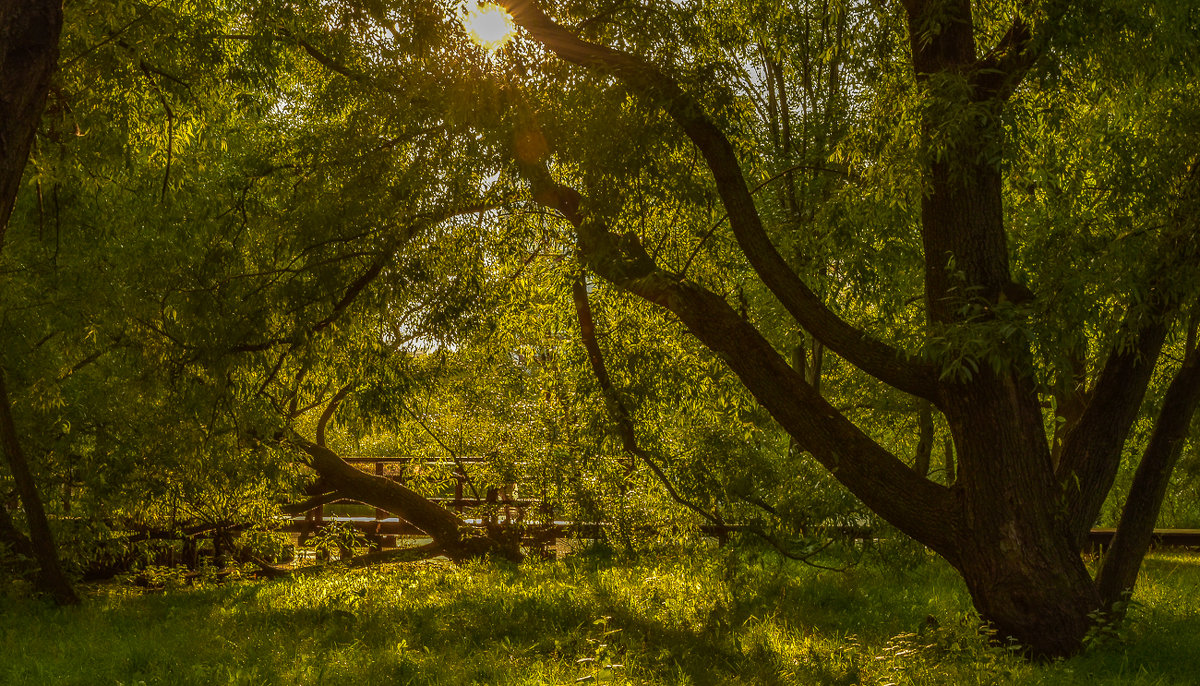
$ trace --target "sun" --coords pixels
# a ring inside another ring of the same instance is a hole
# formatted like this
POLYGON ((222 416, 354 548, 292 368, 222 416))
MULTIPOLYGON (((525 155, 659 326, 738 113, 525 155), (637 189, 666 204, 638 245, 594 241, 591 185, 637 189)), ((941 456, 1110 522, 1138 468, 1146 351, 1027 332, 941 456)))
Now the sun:
POLYGON ((468 8, 463 20, 464 26, 474 42, 490 51, 496 50, 502 47, 515 35, 516 27, 510 14, 500 6, 493 4, 485 4, 468 8))

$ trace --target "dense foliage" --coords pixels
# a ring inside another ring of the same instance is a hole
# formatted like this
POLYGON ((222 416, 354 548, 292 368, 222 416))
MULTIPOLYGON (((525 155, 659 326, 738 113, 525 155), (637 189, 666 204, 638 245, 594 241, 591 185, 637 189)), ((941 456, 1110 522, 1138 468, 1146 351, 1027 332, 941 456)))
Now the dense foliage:
MULTIPOLYGON (((430 0, 78 1, 66 2, 59 57, 0 252, 0 358, 6 407, 71 570, 93 569, 133 531, 169 532, 200 524, 269 527, 282 510, 310 497, 360 499, 412 521, 459 558, 476 554, 453 513, 424 501, 448 488, 449 466, 411 475, 403 489, 357 481, 340 457, 481 458, 469 484, 477 494, 510 485, 542 505, 528 520, 602 521, 611 540, 631 548, 697 535, 700 525, 742 524, 789 556, 811 555, 837 526, 893 526, 951 561, 986 619, 1045 655, 1074 652, 1096 616, 1132 587, 1151 525, 1200 526, 1200 444, 1196 422, 1200 277, 1199 16, 1187 2, 872 2, 504 2, 521 31, 495 50, 472 43, 457 3, 430 0), (1119 545, 1094 585, 1078 554, 1087 527, 1120 525, 1119 545)), ((37 524, 16 468, 0 471, 7 561, 37 524)))

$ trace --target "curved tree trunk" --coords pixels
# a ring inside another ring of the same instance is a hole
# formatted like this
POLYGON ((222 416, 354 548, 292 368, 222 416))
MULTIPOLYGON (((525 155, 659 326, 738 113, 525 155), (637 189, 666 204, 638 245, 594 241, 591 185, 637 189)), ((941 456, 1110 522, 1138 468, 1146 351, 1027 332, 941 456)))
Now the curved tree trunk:
MULTIPOLYGON (((666 73, 640 56, 584 40, 546 15, 537 0, 500 0, 529 35, 562 59, 618 79, 663 110, 696 147, 710 171, 738 247, 763 284, 798 325, 849 364, 891 387, 929 401, 944 414, 956 447, 956 475, 949 487, 939 486, 910 468, 825 402, 812 383, 787 364, 768 341, 722 297, 675 272, 660 267, 633 233, 618 234, 579 192, 555 181, 546 162, 514 155, 536 201, 557 211, 575 227, 580 256, 591 270, 618 287, 671 311, 699 341, 721 358, 784 430, 865 504, 902 531, 945 557, 963 575, 978 611, 1002 639, 1015 639, 1033 656, 1054 657, 1078 653, 1102 598, 1083 564, 1079 549, 1112 484, 1124 445, 1179 304, 1165 297, 1130 315, 1122 326, 1130 344, 1111 349, 1073 429, 1063 439, 1060 465, 1051 457, 1029 343, 1019 334, 1001 334, 992 325, 1002 307, 1018 307, 1036 296, 1011 279, 999 162, 1004 158, 1003 107, 1048 43, 1020 16, 992 47, 981 48, 975 35, 972 0, 904 0, 914 77, 927 105, 921 109, 924 140, 920 221, 925 263, 925 305, 933 335, 974 327, 988 343, 987 353, 955 349, 940 362, 912 357, 837 316, 795 273, 775 248, 759 214, 734 146, 698 101, 666 73)), ((1200 234, 1191 220, 1181 230, 1164 232, 1159 250, 1177 263, 1200 253, 1200 234)), ((1037 28, 1051 31, 1065 7, 1054 5, 1037 28)))
POLYGON ((519 541, 506 537, 499 532, 490 532, 490 536, 479 535, 465 522, 453 512, 403 485, 389 479, 361 471, 348 463, 330 449, 307 441, 297 443, 311 459, 311 465, 321 476, 322 482, 331 489, 331 495, 361 502, 393 514, 429 535, 448 557, 455 560, 462 560, 487 554, 496 554, 515 561, 520 561, 519 541))

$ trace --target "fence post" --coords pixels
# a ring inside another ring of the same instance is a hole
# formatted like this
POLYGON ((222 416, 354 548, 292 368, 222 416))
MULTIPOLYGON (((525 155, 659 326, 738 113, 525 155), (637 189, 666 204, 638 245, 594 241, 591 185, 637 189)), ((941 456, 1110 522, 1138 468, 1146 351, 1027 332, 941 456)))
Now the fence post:
MULTIPOLYGON (((385 477, 384 463, 381 461, 375 461, 375 475, 381 477, 385 477)), ((381 520, 387 518, 387 511, 376 507, 375 514, 376 520, 381 520)))
POLYGON ((454 474, 455 480, 455 500, 454 504, 456 511, 461 514, 463 510, 463 486, 466 476, 461 466, 457 466, 454 474))

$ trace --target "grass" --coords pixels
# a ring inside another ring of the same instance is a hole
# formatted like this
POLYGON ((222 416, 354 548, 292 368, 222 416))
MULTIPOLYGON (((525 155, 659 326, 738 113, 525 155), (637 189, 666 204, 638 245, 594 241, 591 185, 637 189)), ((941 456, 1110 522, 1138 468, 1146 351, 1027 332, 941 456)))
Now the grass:
POLYGON ((754 554, 698 551, 621 560, 587 555, 564 561, 513 565, 490 561, 458 567, 435 562, 413 563, 278 582, 236 582, 219 586, 144 594, 119 586, 92 587, 83 607, 58 609, 28 599, 8 598, 0 610, 0 684, 447 684, 954 684, 1200 684, 1200 557, 1161 553, 1149 559, 1135 599, 1139 604, 1121 637, 1074 659, 1045 665, 1030 665, 977 637, 962 584, 944 564, 933 560, 904 570, 865 564, 842 573, 807 568, 754 554))

